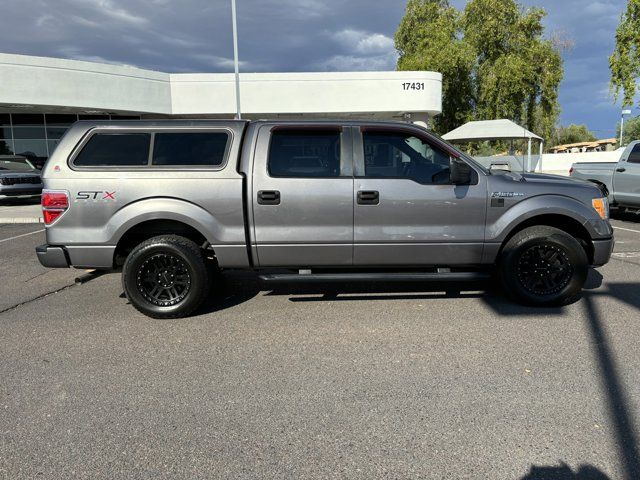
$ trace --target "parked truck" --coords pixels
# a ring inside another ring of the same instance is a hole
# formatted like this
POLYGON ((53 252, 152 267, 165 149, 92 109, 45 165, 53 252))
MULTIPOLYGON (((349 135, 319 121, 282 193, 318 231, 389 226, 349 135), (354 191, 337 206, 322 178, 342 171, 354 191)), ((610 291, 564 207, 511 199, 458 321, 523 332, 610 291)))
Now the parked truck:
POLYGON ((342 282, 347 281, 463 281, 488 278, 493 273, 515 299, 529 304, 556 305, 568 302, 580 292, 590 267, 607 263, 614 243, 606 199, 595 184, 548 175, 491 172, 422 127, 406 123, 358 121, 168 121, 78 122, 68 131, 45 166, 42 203, 47 242, 36 250, 43 266, 122 270, 124 292, 133 306, 148 316, 173 319, 194 313, 214 288, 220 288, 218 270, 255 269, 264 281, 342 282))
POLYGON ((574 163, 570 170, 570 177, 585 180, 595 183, 608 193, 608 199, 611 206, 621 210, 640 212, 640 141, 633 141, 625 148, 618 162, 582 162, 574 163))

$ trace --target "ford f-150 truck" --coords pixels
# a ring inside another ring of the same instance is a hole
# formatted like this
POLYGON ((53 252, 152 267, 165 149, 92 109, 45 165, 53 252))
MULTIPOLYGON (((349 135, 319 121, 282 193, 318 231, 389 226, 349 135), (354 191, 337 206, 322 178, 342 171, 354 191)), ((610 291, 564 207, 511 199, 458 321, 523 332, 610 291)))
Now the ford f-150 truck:
POLYGON ((548 175, 491 172, 422 127, 405 123, 358 121, 211 121, 169 120, 126 122, 78 122, 67 132, 45 167, 42 203, 47 243, 36 250, 43 266, 122 270, 124 292, 135 308, 152 317, 175 318, 189 315, 197 309, 220 280, 217 269, 255 269, 264 281, 463 281, 486 277, 494 271, 513 298, 530 304, 555 305, 569 301, 581 291, 589 266, 601 266, 609 260, 613 245, 613 233, 608 218, 608 204, 600 189, 592 183, 548 175))
POLYGON ((625 148, 618 162, 579 162, 572 165, 570 172, 571 177, 590 181, 606 188, 609 193, 608 197, 611 207, 631 211, 640 211, 640 141, 634 141, 625 148))

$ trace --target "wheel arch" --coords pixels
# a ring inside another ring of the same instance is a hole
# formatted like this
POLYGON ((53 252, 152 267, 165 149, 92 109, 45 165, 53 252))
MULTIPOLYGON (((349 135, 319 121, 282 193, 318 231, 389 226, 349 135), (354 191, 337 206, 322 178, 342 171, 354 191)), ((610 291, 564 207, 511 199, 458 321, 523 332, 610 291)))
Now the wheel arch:
POLYGON ((502 241, 498 253, 498 259, 502 252, 505 246, 513 236, 525 229, 534 226, 547 226, 556 228, 568 234, 577 239, 585 251, 590 263, 593 263, 594 253, 594 248, 589 231, 577 220, 571 216, 555 213, 549 214, 540 214, 530 217, 515 225, 510 229, 502 241))
POLYGON ((151 238, 162 235, 177 235, 189 239, 199 246, 204 247, 208 244, 208 240, 200 230, 191 225, 179 220, 163 218, 144 220, 129 227, 120 237, 116 245, 114 256, 114 267, 120 267, 128 255, 137 245, 151 238))

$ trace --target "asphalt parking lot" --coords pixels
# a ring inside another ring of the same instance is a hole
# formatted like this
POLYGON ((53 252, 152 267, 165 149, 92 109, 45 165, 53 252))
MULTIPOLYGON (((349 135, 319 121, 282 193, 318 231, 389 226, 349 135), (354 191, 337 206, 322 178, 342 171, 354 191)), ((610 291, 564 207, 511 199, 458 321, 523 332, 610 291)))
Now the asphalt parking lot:
POLYGON ((486 292, 488 285, 467 285, 460 294, 440 292, 438 285, 307 287, 285 286, 267 290, 250 274, 230 273, 201 314, 182 321, 151 320, 137 313, 123 298, 119 275, 110 273, 76 286, 77 270, 46 270, 37 263, 33 248, 45 240, 41 225, 0 225, 0 478, 422 478, 597 479, 640 478, 639 436, 640 428, 640 218, 615 219, 617 244, 612 262, 591 274, 583 299, 565 308, 540 309, 515 306, 498 293, 486 292))

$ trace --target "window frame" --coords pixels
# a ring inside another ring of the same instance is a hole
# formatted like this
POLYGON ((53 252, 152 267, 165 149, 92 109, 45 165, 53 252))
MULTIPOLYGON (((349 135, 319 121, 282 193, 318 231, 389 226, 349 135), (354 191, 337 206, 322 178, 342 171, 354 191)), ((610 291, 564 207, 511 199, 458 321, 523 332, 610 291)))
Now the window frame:
POLYGON ((266 173, 269 178, 280 179, 303 179, 307 180, 320 179, 329 179, 352 178, 352 173, 348 171, 350 166, 345 156, 346 153, 345 148, 351 148, 350 141, 347 135, 348 130, 342 126, 333 124, 325 125, 319 124, 315 125, 311 124, 307 125, 304 124, 292 125, 283 124, 272 127, 269 131, 269 139, 267 147, 265 165, 266 173), (327 133, 331 132, 338 135, 339 143, 339 171, 337 176, 306 176, 298 175, 294 176, 276 175, 272 174, 270 170, 270 161, 272 144, 275 134, 282 132, 297 132, 301 133, 310 132, 323 132, 327 133))
POLYGON ((178 127, 174 126, 166 127, 149 127, 143 126, 137 127, 131 126, 123 127, 97 126, 88 130, 72 151, 67 160, 69 168, 76 171, 203 171, 222 171, 228 166, 230 152, 234 141, 234 131, 230 128, 222 126, 218 127, 178 127), (182 166, 174 165, 152 165, 156 133, 215 133, 222 132, 227 133, 227 142, 222 163, 218 165, 186 165, 182 166), (88 166, 76 165, 75 161, 89 141, 96 135, 103 134, 136 134, 149 134, 150 140, 147 162, 145 165, 129 166, 88 166))
POLYGON ((633 164, 640 165, 640 142, 639 142, 631 149, 628 156, 627 157, 626 162, 630 164, 633 164), (636 150, 639 157, 637 161, 632 161, 631 158, 634 153, 636 150))
POLYGON ((449 155, 450 164, 454 160, 466 162, 469 165, 473 172, 471 181, 468 185, 475 185, 479 184, 479 173, 475 166, 464 158, 444 142, 436 138, 431 138, 427 133, 422 131, 417 128, 393 125, 361 125, 358 130, 357 140, 357 144, 354 144, 354 178, 358 179, 377 180, 406 180, 422 186, 445 187, 456 186, 456 184, 450 182, 446 183, 423 183, 409 177, 403 176, 367 176, 366 171, 364 145, 364 140, 365 134, 369 133, 388 134, 398 134, 412 136, 419 139, 433 149, 439 150, 449 155))

